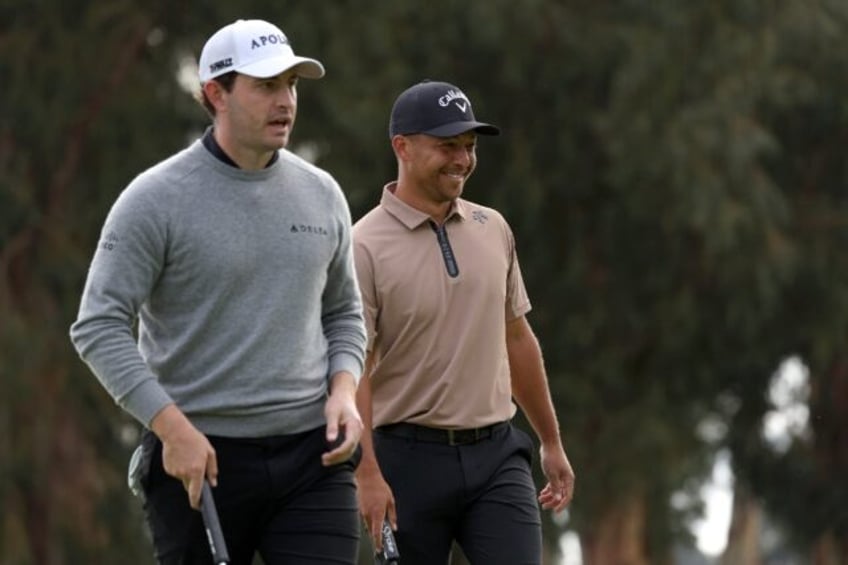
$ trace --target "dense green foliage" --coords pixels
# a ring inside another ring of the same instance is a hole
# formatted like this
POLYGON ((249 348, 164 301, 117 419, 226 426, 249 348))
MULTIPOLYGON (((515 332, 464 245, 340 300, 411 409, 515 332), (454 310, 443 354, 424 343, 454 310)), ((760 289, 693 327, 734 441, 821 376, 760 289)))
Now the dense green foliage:
POLYGON ((848 4, 839 0, 675 2, 548 0, 440 0, 426 8, 414 2, 210 2, 32 0, 0 5, 0 370, 0 561, 11 564, 147 562, 150 548, 122 476, 137 427, 114 406, 69 346, 67 334, 102 220, 118 192, 139 171, 183 146, 205 128, 209 119, 175 78, 213 30, 238 17, 261 17, 279 23, 299 52, 322 59, 329 74, 320 81, 302 81, 293 150, 307 151, 342 183, 356 219, 377 202, 381 188, 396 172, 387 136, 388 111, 396 93, 422 78, 444 79, 464 87, 479 118, 501 125, 504 136, 479 140, 478 167, 465 196, 500 209, 513 225, 534 310, 529 317, 542 343, 569 455, 579 476, 568 526, 588 537, 620 502, 636 495, 648 502, 646 544, 653 563, 666 562, 670 545, 687 537, 686 521, 698 508, 669 504, 673 492, 695 493, 709 468, 711 450, 725 444, 733 450, 735 471, 802 551, 827 532, 848 541, 848 261, 842 247, 848 240, 845 151, 848 121, 848 4), (788 355, 799 355, 810 369, 812 435, 782 454, 771 449, 759 434, 771 376, 788 355), (708 441, 697 432, 706 417, 725 424, 728 433, 708 441))

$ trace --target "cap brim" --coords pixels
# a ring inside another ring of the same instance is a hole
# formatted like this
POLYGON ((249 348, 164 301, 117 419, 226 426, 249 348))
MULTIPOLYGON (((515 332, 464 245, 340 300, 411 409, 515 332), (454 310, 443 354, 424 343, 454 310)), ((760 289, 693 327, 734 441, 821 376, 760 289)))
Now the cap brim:
POLYGON ((446 124, 429 130, 418 132, 437 137, 452 137, 472 130, 476 133, 484 135, 500 135, 500 129, 493 125, 475 121, 462 121, 446 124))
POLYGON ((323 77, 325 73, 323 65, 318 61, 314 59, 294 56, 296 57, 283 57, 267 59, 235 69, 239 73, 258 78, 267 78, 276 76, 289 70, 296 67, 296 72, 299 77, 311 79, 318 79, 323 77))

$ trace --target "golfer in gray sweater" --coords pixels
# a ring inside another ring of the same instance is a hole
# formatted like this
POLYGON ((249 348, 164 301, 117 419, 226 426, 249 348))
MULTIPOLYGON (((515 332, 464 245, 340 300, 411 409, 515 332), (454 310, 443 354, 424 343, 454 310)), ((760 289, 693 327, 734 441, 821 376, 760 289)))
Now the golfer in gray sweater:
POLYGON ((354 473, 362 424, 354 399, 366 340, 359 293, 352 265, 349 210, 341 189, 329 174, 285 150, 296 118, 298 77, 319 78, 325 73, 319 61, 296 56, 281 29, 263 20, 240 20, 219 30, 207 42, 199 60, 203 102, 214 122, 201 140, 137 176, 119 196, 105 221, 70 336, 78 352, 117 403, 144 425, 140 476, 148 522, 160 564, 210 563, 210 555, 198 509, 203 478, 211 482, 232 562, 250 564, 258 551, 265 564, 356 563, 359 530, 354 473))

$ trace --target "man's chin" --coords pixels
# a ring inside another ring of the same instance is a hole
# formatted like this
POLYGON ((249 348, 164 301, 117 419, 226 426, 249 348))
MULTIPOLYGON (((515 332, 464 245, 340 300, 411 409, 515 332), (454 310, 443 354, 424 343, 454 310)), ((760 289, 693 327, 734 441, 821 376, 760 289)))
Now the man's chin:
POLYGON ((268 147, 269 150, 274 151, 285 148, 288 144, 290 136, 286 135, 281 137, 275 137, 269 140, 268 147))

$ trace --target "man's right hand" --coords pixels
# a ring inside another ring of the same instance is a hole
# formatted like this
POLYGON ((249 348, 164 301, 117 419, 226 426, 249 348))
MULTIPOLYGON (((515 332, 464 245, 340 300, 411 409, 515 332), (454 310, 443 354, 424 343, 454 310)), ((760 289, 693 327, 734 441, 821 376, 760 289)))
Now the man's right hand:
POLYGON ((384 519, 388 520, 393 530, 397 530, 397 520, 394 496, 389 486, 383 477, 378 468, 371 468, 367 465, 360 465, 356 472, 357 494, 360 511, 373 542, 374 547, 377 552, 382 551, 382 524, 384 519))
POLYGON ((218 467, 215 451, 205 435, 195 428, 188 419, 175 405, 171 404, 159 412, 151 422, 151 430, 156 434, 163 444, 162 454, 163 464, 166 473, 182 482, 188 494, 190 505, 195 509, 199 509, 203 481, 206 477, 214 488, 217 484, 218 467))

